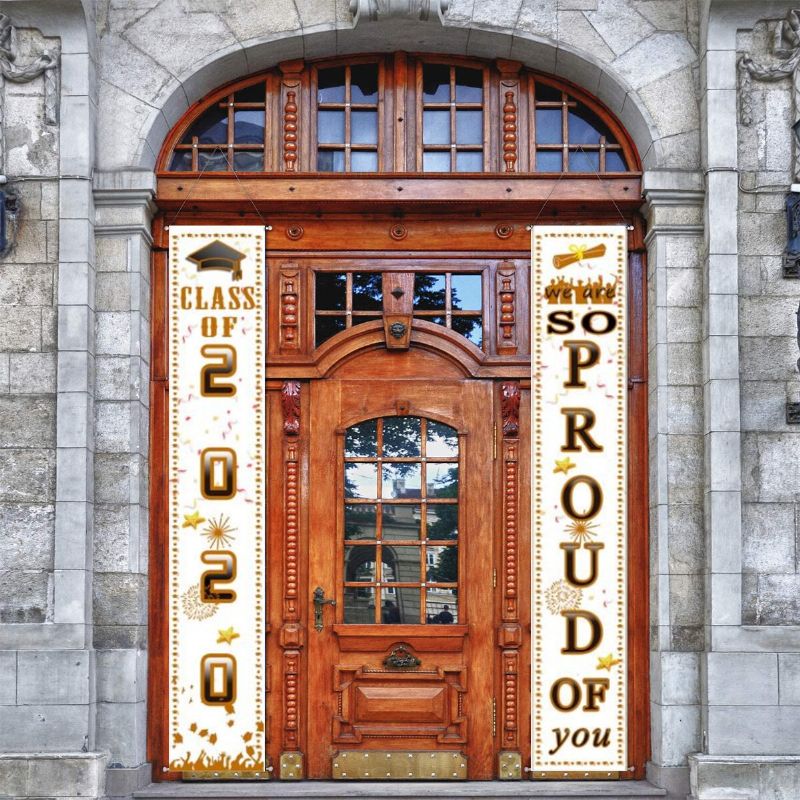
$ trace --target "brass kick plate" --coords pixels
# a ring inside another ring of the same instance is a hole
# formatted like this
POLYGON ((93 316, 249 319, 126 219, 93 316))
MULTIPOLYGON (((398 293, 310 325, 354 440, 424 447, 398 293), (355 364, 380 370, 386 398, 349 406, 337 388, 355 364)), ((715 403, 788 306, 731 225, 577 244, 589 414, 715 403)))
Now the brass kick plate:
POLYGON ((519 780, 522 776, 522 761, 520 752, 508 751, 504 751, 499 754, 498 761, 498 778, 501 780, 519 780))
POLYGON ((603 772, 578 770, 576 771, 533 771, 530 773, 532 778, 538 780, 573 780, 580 779, 603 780, 618 780, 620 773, 617 771, 601 771, 603 772))
POLYGON ((341 751, 332 758, 332 774, 334 779, 353 780, 379 780, 383 779, 404 780, 465 780, 467 776, 467 757, 460 752, 448 751, 371 751, 341 751))
POLYGON ((207 771, 185 771, 181 772, 181 778, 185 781, 207 781, 222 780, 231 781, 240 780, 244 781, 265 780, 270 780, 272 777, 271 772, 273 767, 268 767, 267 770, 254 772, 246 771, 221 770, 207 771))
POLYGON ((303 754, 299 752, 288 752, 281 754, 280 759, 279 776, 281 780, 298 780, 303 778, 303 754))

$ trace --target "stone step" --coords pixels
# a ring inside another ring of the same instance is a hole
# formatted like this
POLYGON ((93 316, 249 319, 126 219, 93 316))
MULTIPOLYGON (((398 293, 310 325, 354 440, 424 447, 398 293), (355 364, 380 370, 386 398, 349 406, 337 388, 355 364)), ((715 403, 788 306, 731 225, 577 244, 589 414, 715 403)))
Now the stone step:
POLYGON ((299 798, 312 798, 316 800, 338 800, 342 798, 358 798, 362 800, 416 800, 420 798, 479 798, 483 800, 504 800, 508 798, 539 800, 557 800, 564 797, 573 800, 649 800, 666 797, 666 792, 645 781, 562 781, 423 782, 309 781, 287 782, 272 781, 217 784, 198 782, 166 782, 150 785, 136 792, 133 796, 139 800, 260 800, 295 800, 299 798))

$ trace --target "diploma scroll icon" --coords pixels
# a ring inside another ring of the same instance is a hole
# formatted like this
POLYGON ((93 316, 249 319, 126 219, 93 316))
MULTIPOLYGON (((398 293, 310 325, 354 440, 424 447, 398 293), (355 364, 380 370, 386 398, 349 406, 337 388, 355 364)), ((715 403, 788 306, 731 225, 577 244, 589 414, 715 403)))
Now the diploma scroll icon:
POLYGON ((578 263, 585 260, 603 257, 606 253, 606 246, 602 244, 589 248, 585 245, 579 245, 573 244, 568 246, 569 252, 565 254, 558 254, 553 256, 553 264, 556 269, 562 269, 572 264, 578 263))

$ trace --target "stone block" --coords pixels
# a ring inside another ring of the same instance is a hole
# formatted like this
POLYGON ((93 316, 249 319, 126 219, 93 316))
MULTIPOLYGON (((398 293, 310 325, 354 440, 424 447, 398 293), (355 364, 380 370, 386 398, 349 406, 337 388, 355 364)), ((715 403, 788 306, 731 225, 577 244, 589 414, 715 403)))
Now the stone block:
POLYGON ((786 228, 785 215, 777 213, 739 213, 739 250, 741 255, 750 256, 780 255, 785 245, 786 228))
POLYGON ((756 601, 756 614, 757 624, 764 625, 800 625, 800 575, 796 574, 786 575, 760 575, 758 581, 758 593, 756 601))
POLYGON ((132 566, 130 557, 131 543, 130 517, 131 509, 128 505, 104 505, 97 504, 95 508, 94 527, 94 569, 99 572, 123 572, 129 570, 132 566))
POLYGON ((558 11, 555 3, 539 0, 522 0, 516 24, 517 31, 524 31, 553 39, 557 38, 558 11))
POLYGON ((764 763, 759 766, 759 797, 766 798, 774 798, 778 800, 788 800, 792 798, 800 797, 800 764, 795 759, 794 763, 764 763))
POLYGON ((55 452, 51 450, 34 450, 0 449, 0 502, 25 503, 51 502, 54 498, 55 476, 55 452))
POLYGON ((94 645, 98 650, 117 649, 139 649, 147 647, 147 625, 94 625, 94 645))
POLYGON ((0 353, 0 393, 8 393, 10 389, 10 355, 7 353, 0 353))
POLYGON ((96 351, 98 355, 104 354, 111 355, 125 355, 130 354, 132 345, 131 335, 132 329, 132 315, 124 312, 98 312, 96 316, 96 351))
POLYGON ((98 453, 95 462, 95 498, 97 503, 127 503, 133 500, 133 485, 139 481, 139 467, 137 457, 123 453, 98 453))
POLYGON ((97 702, 118 703, 133 703, 146 700, 146 681, 147 655, 145 651, 121 649, 122 650, 102 650, 97 652, 97 702))
POLYGON ((55 511, 53 504, 39 505, 1 504, 0 509, 0 529, 3 533, 3 547, 0 551, 0 569, 7 570, 19 569, 26 570, 47 570, 53 568, 55 511))
POLYGON ((672 343, 667 348, 667 383, 674 385, 699 385, 702 380, 702 366, 700 345, 696 343, 672 343))
POLYGON ((666 270, 666 281, 667 287, 666 302, 669 307, 699 307, 702 302, 702 272, 694 267, 684 268, 680 267, 666 270))
POLYGON ((702 575, 691 574, 685 575, 673 574, 669 576, 670 596, 670 606, 671 624, 678 626, 690 626, 704 624, 704 581, 702 575))
POLYGON ((701 320, 701 310, 697 308, 675 307, 668 307, 666 311, 667 331, 667 341, 677 343, 696 342, 700 341, 702 333, 701 320))
POLYGON ((703 488, 702 483, 704 450, 703 437, 692 435, 669 435, 668 440, 667 473, 669 497, 669 503, 688 503, 701 504, 703 488))
POLYGON ((88 262, 64 262, 59 264, 58 302, 63 305, 86 305, 90 308, 94 306, 95 292, 95 272, 88 262))
POLYGON ((697 104, 695 84, 691 67, 687 67, 639 88, 638 92, 656 124, 661 137, 667 137, 691 131, 698 131, 700 124, 699 112, 697 104))
MULTIPOLYGON (((85 135, 86 130, 97 130, 94 126, 94 101, 84 96, 62 96, 60 112, 60 124, 61 130, 59 156, 61 174, 90 177, 94 162, 94 139, 85 135)), ((116 127, 116 131, 125 130, 121 127, 116 127)))
POLYGON ((97 372, 96 389, 98 400, 131 400, 131 358, 124 356, 98 356, 96 363, 97 372))
POLYGON ((130 311, 132 302, 131 291, 131 276, 127 273, 115 272, 101 273, 97 274, 96 308, 101 311, 130 311))
POLYGON ((92 501, 93 483, 91 479, 91 473, 93 466, 93 453, 85 447, 77 447, 75 448, 59 448, 56 455, 57 466, 56 475, 56 491, 59 501, 92 501))
POLYGON ((778 705, 778 670, 777 655, 768 653, 717 653, 705 654, 706 664, 708 701, 711 706, 763 706, 778 705))
POLYGON ((90 353, 83 351, 62 351, 57 354, 58 361, 57 372, 57 384, 60 392, 89 392, 94 385, 95 360, 90 353))
POLYGON ((741 371, 743 379, 752 381, 767 380, 787 381, 793 379, 796 374, 796 367, 797 345, 794 337, 742 337, 740 341, 741 351, 741 371))
POLYGON ((570 46, 581 52, 592 54, 595 59, 601 63, 608 63, 614 60, 614 52, 590 23, 581 11, 565 9, 559 6, 558 13, 557 27, 559 42, 570 46))
POLYGON ((54 266, 46 263, 32 264, 9 264, 3 265, 0 271, 0 305, 7 306, 35 306, 52 305, 54 300, 54 266))
POLYGON ((91 505, 86 502, 79 502, 59 501, 56 505, 57 511, 55 525, 55 547, 54 564, 57 569, 70 570, 79 570, 86 569, 89 564, 87 553, 88 542, 92 540, 93 516, 91 505))
POLYGON ((738 432, 741 427, 740 411, 741 395, 739 381, 726 379, 716 379, 708 382, 705 387, 704 398, 706 431, 711 432, 738 432))
POLYGON ((100 401, 96 403, 96 447, 99 452, 128 452, 137 448, 137 440, 138 434, 136 428, 138 421, 137 403, 123 402, 100 401))
POLYGON ((636 43, 614 61, 613 65, 618 74, 635 89, 648 85, 682 68, 695 64, 698 56, 682 34, 670 32, 657 32, 652 35, 636 43))
POLYGON ((784 705, 800 706, 800 653, 778 653, 778 662, 779 704, 784 705))
POLYGON ((707 482, 711 491, 737 491, 741 485, 741 450, 740 433, 734 432, 715 431, 706 434, 706 460, 708 468, 707 482))
POLYGON ((705 566, 705 557, 703 511, 701 505, 687 504, 673 504, 668 508, 669 522, 669 567, 670 573, 680 574, 701 573, 705 566))
POLYGON ((724 761, 701 755, 689 755, 691 773, 690 778, 692 791, 691 798, 698 800, 719 800, 721 794, 741 800, 756 800, 759 780, 759 764, 755 761, 742 763, 738 763, 732 758, 724 761))
POLYGON ((53 447, 55 443, 55 401, 53 397, 26 396, 28 397, 0 397, 0 447, 17 447, 40 448, 53 447))
POLYGON ((686 763, 687 754, 696 751, 700 748, 701 735, 700 726, 700 707, 695 705, 672 705, 658 707, 660 711, 657 720, 659 727, 654 738, 653 759, 664 766, 678 766, 686 763), (656 746, 656 736, 659 740, 656 746))
POLYGON ((708 525, 710 532, 710 561, 713 571, 727 573, 739 573, 741 569, 742 536, 741 531, 741 497, 738 491, 723 492, 715 491, 707 493, 708 501, 707 506, 709 514, 708 525))
POLYGON ((703 390, 698 386, 668 386, 666 392, 667 432, 671 434, 701 434, 703 430, 703 390))
POLYGON ((98 272, 123 271, 128 271, 128 254, 129 240, 126 238, 99 236, 96 239, 96 268, 98 272))
POLYGON ((145 625, 147 621, 146 609, 147 591, 147 583, 146 576, 127 573, 99 573, 95 576, 94 587, 94 617, 96 625, 113 625, 117 626, 134 625, 145 625))
POLYGON ((146 761, 146 703, 97 703, 97 721, 96 738, 99 746, 110 752, 110 762, 125 767, 134 767, 146 761))
POLYGON ((42 344, 41 349, 44 351, 56 351, 58 348, 58 324, 60 316, 58 309, 43 307, 41 310, 41 340, 42 344))
POLYGON ((92 447, 92 437, 93 401, 90 395, 84 392, 75 392, 73 393, 61 393, 58 400, 57 415, 57 443, 59 448, 69 448, 92 447))
POLYGON ((4 309, 0 317, 0 348, 4 351, 37 351, 41 349, 42 341, 42 328, 41 315, 34 309, 19 307, 9 307, 4 309))
POLYGON ((744 503, 742 517, 743 539, 742 566, 745 571, 778 574, 795 572, 796 554, 796 534, 795 505, 788 503, 744 503))
POLYGON ((747 337, 787 337, 796 335, 796 320, 795 313, 797 306, 797 297, 740 297, 739 302, 739 323, 741 335, 747 337))
POLYGON ((586 16, 591 25, 596 29, 604 41, 616 56, 626 52, 646 38, 654 29, 650 23, 624 0, 598 0, 597 9, 593 11, 587 11, 586 16))
POLYGON ((800 494, 800 451, 798 435, 793 433, 780 434, 762 433, 750 433, 742 435, 742 445, 743 494, 745 502, 795 502, 800 494))
POLYGON ((62 755, 36 754, 29 757, 28 796, 48 795, 57 798, 105 798, 105 767, 108 757, 107 753, 70 753, 62 755))
POLYGON ((12 353, 9 357, 9 391, 13 394, 47 394, 56 392, 56 354, 51 352, 45 353, 12 353))
POLYGON ((742 599, 743 595, 742 578, 740 574, 714 574, 709 575, 710 587, 710 600, 706 603, 710 609, 710 622, 712 626, 739 626, 742 621, 742 599))
POLYGON ((53 622, 60 623, 82 624, 88 622, 90 612, 87 606, 87 572, 83 569, 55 569, 53 575, 54 594, 53 607, 53 622))
MULTIPOLYGON (((737 232, 740 234, 739 242, 741 246, 741 232, 738 227, 738 175, 734 172, 721 171, 708 173, 706 177, 706 190, 708 198, 713 198, 713 202, 709 202, 706 208, 706 222, 708 242, 708 251, 710 255, 728 255, 737 254, 737 232)), ((719 121, 718 128, 735 124, 735 119, 719 121)), ((742 254, 740 246, 738 252, 742 254)))
POLYGON ((708 293, 713 294, 738 294, 738 286, 737 257, 733 255, 717 255, 708 256, 708 293))
MULTIPOLYGON (((0 675, 2 675, 2 680, 0 680, 0 706, 5 705, 12 705, 16 704, 17 665, 17 655, 16 651, 10 650, 0 650, 0 675)), ((3 781, 3 761, 0 759, 0 786, 6 785, 3 781)))
MULTIPOLYGON (((736 126, 736 91, 728 89, 720 90, 710 89, 705 92, 704 99, 708 129, 713 130, 723 130, 729 126, 736 126)), ((735 168, 737 163, 737 149, 735 136, 723 136, 710 134, 705 140, 706 156, 709 166, 714 167, 726 167, 735 168)))
POLYGON ((93 351, 94 347, 94 316, 90 308, 86 306, 63 306, 59 309, 58 320, 58 341, 59 349, 64 350, 93 351))
MULTIPOLYGON (((29 770, 28 759, 23 755, 1 754, 0 759, 0 784, 3 788, 4 796, 17 797, 26 797, 28 793, 28 774, 29 770)), ((0 709, 0 720, 2 720, 2 709, 0 709)))
POLYGON ((748 754, 758 754, 762 756, 790 754, 794 751, 794 745, 800 738, 800 706, 711 706, 708 710, 708 751, 710 755, 723 754, 729 755, 748 754))
POLYGON ((700 655, 692 652, 662 652, 651 654, 651 670, 653 677, 651 681, 653 700, 661 705, 676 705, 680 706, 695 705, 700 702, 700 655))
MULTIPOLYGON (((10 571, 6 570, 0 571, 0 580, 5 585, 14 587, 14 592, 0 595, 0 623, 40 623, 45 621, 48 611, 48 596, 49 576, 46 572, 34 571, 24 571, 16 568, 10 571)), ((2 742, 2 734, 0 734, 0 742, 2 742)))
POLYGON ((64 651, 52 650, 50 651, 20 651, 18 657, 18 676, 17 701, 19 705, 49 705, 88 704, 90 697, 90 654, 86 651, 68 650, 64 651))

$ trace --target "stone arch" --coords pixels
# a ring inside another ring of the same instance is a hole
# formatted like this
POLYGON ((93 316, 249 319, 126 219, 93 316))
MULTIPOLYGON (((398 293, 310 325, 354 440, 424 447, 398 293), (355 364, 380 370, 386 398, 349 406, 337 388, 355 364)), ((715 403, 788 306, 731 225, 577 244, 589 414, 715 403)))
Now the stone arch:
POLYGON ((617 117, 632 136, 645 169, 670 166, 659 145, 662 136, 650 111, 625 77, 592 55, 554 40, 517 30, 476 25, 460 27, 404 20, 402 26, 385 22, 363 23, 357 29, 328 27, 309 33, 263 36, 225 47, 192 64, 183 74, 168 82, 154 100, 142 125, 136 153, 131 153, 131 165, 141 169, 153 169, 164 139, 185 111, 208 93, 230 81, 268 68, 288 59, 346 55, 350 53, 404 50, 492 58, 514 58, 528 67, 571 81, 602 101, 617 117))

